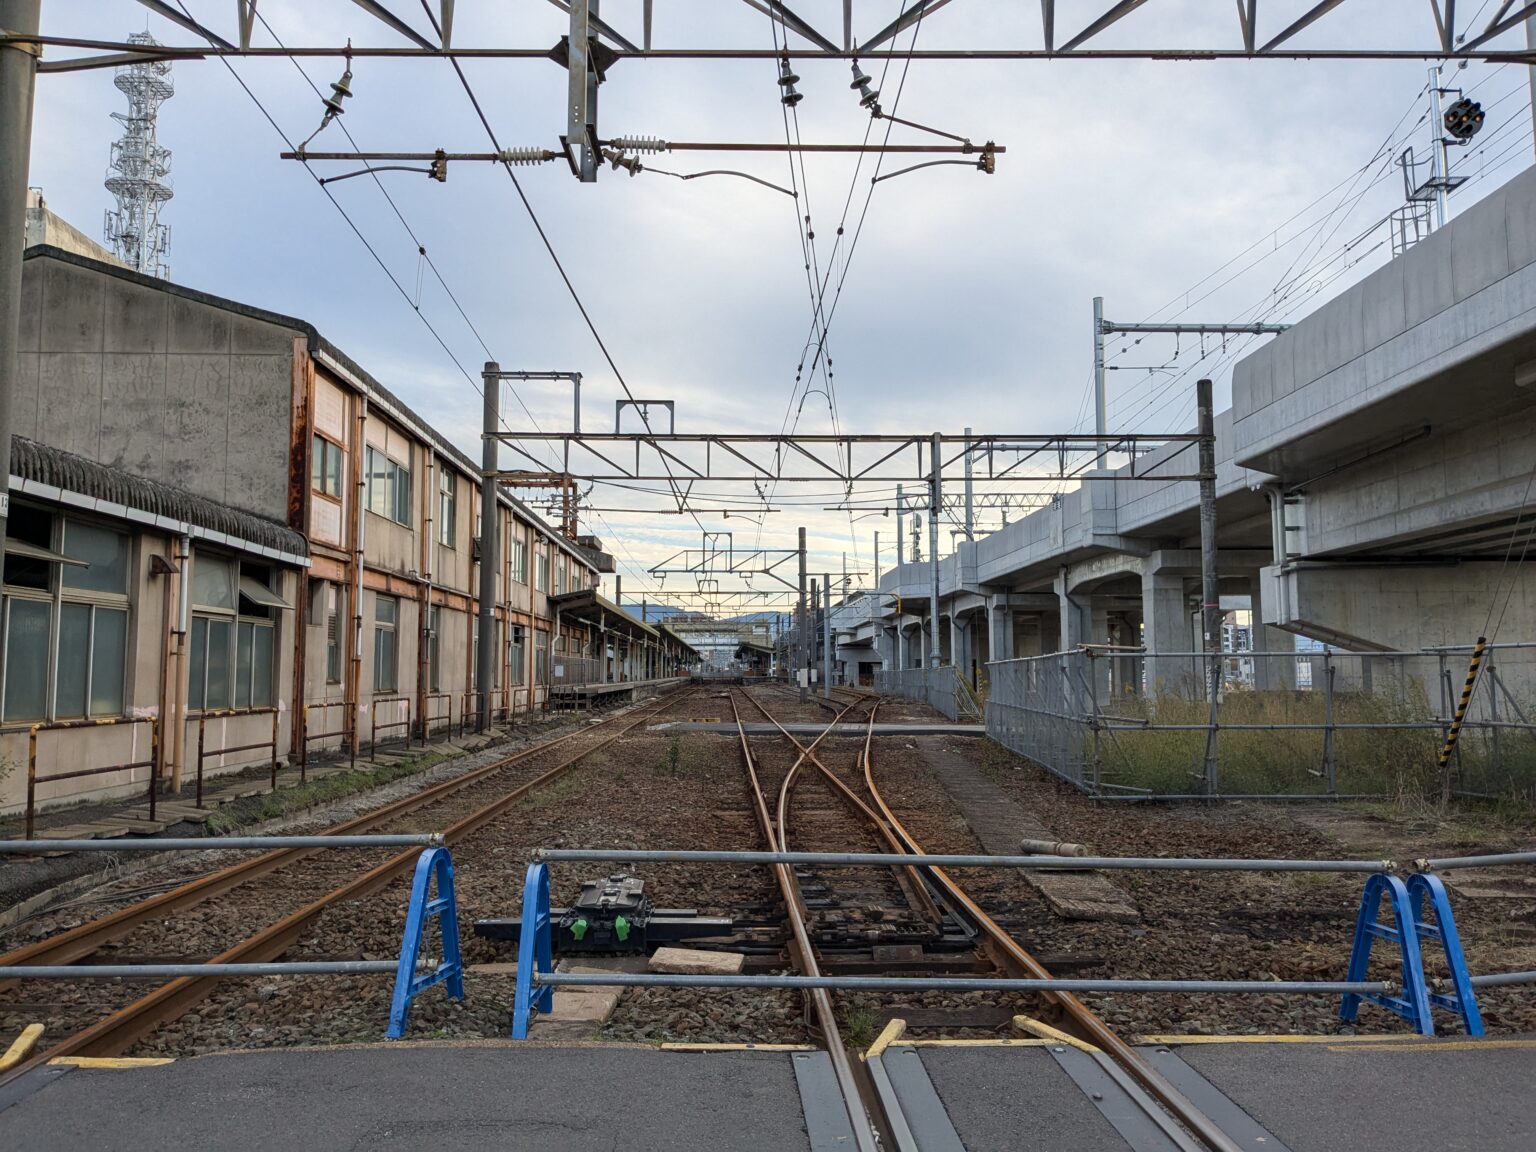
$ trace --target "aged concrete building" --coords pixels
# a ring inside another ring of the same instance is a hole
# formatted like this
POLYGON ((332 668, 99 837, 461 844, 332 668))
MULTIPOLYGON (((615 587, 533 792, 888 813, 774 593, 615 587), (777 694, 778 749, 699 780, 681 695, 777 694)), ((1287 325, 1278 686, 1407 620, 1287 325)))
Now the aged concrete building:
MULTIPOLYGON (((27 251, 19 357, 22 385, 14 401, 13 502, 5 560, 0 679, 0 753, 13 769, 0 784, 0 808, 24 804, 29 739, 36 728, 40 804, 146 785, 150 761, 173 788, 196 770, 199 723, 208 748, 259 745, 207 763, 209 771, 268 758, 262 742, 275 739, 280 758, 319 748, 441 727, 476 707, 478 467, 308 323, 198 292, 60 249, 40 245, 27 251), (63 777, 117 764, 135 766, 117 772, 63 777)), ((593 607, 606 555, 566 538, 504 491, 497 504, 504 564, 498 576, 496 712, 513 713, 550 706, 551 686, 626 684, 676 675, 691 657, 677 638, 593 607)))

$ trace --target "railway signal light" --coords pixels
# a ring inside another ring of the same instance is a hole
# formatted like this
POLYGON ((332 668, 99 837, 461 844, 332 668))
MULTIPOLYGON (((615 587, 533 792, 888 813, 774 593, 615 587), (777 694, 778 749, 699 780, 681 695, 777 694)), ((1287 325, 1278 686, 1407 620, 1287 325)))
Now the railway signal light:
POLYGON ((1450 105, 1443 117, 1444 128, 1454 140, 1464 143, 1471 140, 1482 128, 1485 118, 1485 113, 1478 102, 1462 97, 1450 105))

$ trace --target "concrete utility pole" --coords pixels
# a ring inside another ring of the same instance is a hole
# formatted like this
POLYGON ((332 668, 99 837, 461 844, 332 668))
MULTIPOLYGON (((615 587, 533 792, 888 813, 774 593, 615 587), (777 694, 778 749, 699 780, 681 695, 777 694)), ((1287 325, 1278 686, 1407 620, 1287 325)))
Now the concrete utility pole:
MULTIPOLYGON (((896 548, 896 563, 898 568, 905 563, 904 523, 905 516, 904 497, 903 485, 898 483, 896 491, 897 514, 896 535, 897 539, 896 548)), ((1532 75, 1536 75, 1535 69, 1532 75)), ((1536 84, 1535 79, 1532 84, 1536 84)))
POLYGON ((806 532, 805 527, 800 527, 798 535, 798 605, 799 625, 795 631, 800 650, 795 662, 804 678, 799 689, 800 703, 808 702, 808 689, 811 660, 809 645, 809 621, 807 613, 806 532))
MULTIPOLYGON (((484 433, 482 466, 479 595, 479 642, 477 654, 476 687, 479 693, 478 731, 486 731, 491 725, 491 702, 495 674, 497 646, 495 611, 499 565, 499 524, 496 475, 499 469, 499 398, 502 376, 498 362, 486 362, 483 369, 484 433)), ((536 687, 538 669, 534 670, 533 682, 529 686, 530 702, 536 687)))
POLYGON ((929 666, 935 668, 940 666, 939 608, 940 602, 938 542, 938 522, 942 507, 942 480, 941 437, 939 433, 933 433, 931 440, 931 463, 932 467, 929 530, 930 567, 931 577, 931 616, 929 640, 929 666))
POLYGON ((964 460, 964 532, 967 542, 974 540, 974 511, 973 466, 970 439, 973 430, 969 426, 963 431, 966 438, 964 460))
MULTIPOLYGON (((0 48, 0 444, 5 466, 0 469, 0 540, 4 540, 8 516, 12 401, 19 379, 18 352, 24 229, 36 70, 41 47, 33 43, 12 43, 0 48)), ((0 0, 0 28, 22 36, 38 34, 40 23, 40 0, 0 0)))
POLYGON ((822 661, 823 695, 830 700, 832 683, 831 608, 832 604, 830 574, 824 574, 822 589, 822 661))
MULTIPOLYGON (((1536 53, 1536 13, 1526 20, 1525 29, 1528 48, 1536 53)), ((1536 119, 1536 62, 1533 63, 1529 71, 1529 79, 1531 94, 1531 103, 1533 119, 1536 119)))
POLYGON ((1217 787, 1215 744, 1216 733, 1215 722, 1221 679, 1221 620, 1217 556, 1216 519, 1216 464, 1212 380, 1202 379, 1197 382, 1197 402, 1199 446, 1199 487, 1202 584, 1202 627, 1207 666, 1207 690, 1212 723, 1208 733, 1205 768, 1207 791, 1214 793, 1217 787))

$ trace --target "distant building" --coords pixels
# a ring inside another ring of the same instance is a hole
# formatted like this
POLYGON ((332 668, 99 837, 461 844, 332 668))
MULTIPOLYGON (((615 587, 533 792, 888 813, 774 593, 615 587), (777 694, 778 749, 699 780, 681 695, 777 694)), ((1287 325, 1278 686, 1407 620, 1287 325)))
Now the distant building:
POLYGON ((67 252, 123 267, 127 266, 105 248, 49 210, 41 189, 28 189, 24 229, 25 247, 50 246, 67 252))

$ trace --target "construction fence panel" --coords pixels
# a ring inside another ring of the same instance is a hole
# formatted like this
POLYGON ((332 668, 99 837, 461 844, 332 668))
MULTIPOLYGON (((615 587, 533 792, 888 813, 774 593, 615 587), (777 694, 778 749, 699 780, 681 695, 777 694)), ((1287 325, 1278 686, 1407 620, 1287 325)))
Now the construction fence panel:
POLYGON ((957 670, 952 666, 942 666, 938 668, 914 668, 879 671, 874 676, 874 690, 878 693, 929 705, 953 722, 960 718, 960 710, 957 699, 957 670))

